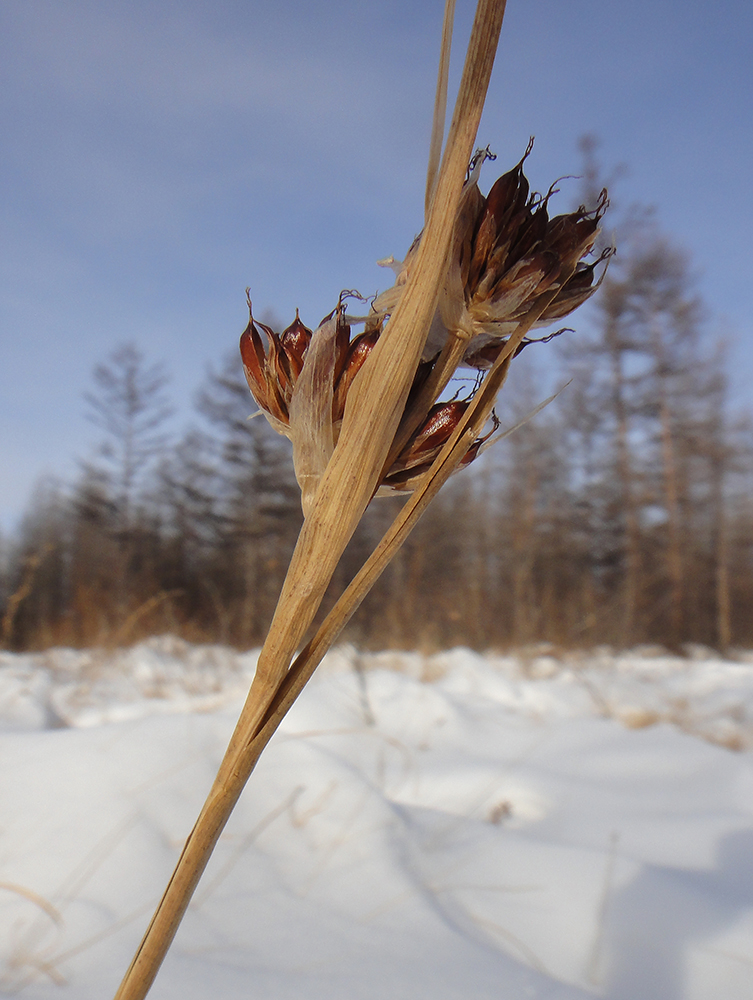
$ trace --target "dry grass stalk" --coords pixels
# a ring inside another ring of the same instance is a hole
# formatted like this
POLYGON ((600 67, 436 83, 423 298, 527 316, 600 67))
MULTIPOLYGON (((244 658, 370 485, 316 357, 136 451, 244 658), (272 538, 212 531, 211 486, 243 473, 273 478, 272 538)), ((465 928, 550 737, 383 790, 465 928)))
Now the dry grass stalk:
POLYGON ((428 160, 425 202, 425 219, 428 219, 440 164, 446 115, 450 54, 456 0, 446 0, 443 22, 443 26, 431 140, 428 160))
POLYGON ((317 610, 340 557, 376 489, 400 421, 437 304, 457 210, 489 82, 504 12, 505 0, 479 0, 456 107, 427 222, 411 278, 384 333, 358 375, 349 394, 338 444, 324 473, 302 529, 249 695, 212 789, 183 850, 172 877, 130 967, 116 995, 116 1000, 141 1000, 149 990, 214 847, 256 761, 254 741, 269 710, 284 683, 294 655, 317 610))
POLYGON ((9 645, 13 635, 15 619, 22 603, 32 592, 36 573, 40 564, 52 550, 52 545, 46 545, 39 551, 28 556, 25 561, 23 576, 17 588, 8 599, 6 609, 0 625, 0 645, 9 645))
POLYGON ((136 625, 162 604, 183 593, 182 588, 175 588, 168 590, 163 590, 152 596, 140 604, 132 611, 121 625, 117 627, 108 640, 106 644, 109 648, 116 648, 129 640, 136 625))
POLYGON ((497 182, 487 201, 477 190, 474 174, 466 179, 504 15, 505 0, 479 0, 458 96, 440 169, 436 171, 444 124, 449 50, 454 0, 447 0, 426 198, 426 226, 401 267, 394 287, 378 298, 367 321, 368 343, 343 400, 338 401, 334 359, 351 357, 356 346, 339 310, 312 335, 298 320, 280 336, 265 328, 266 350, 252 316, 241 343, 250 388, 274 427, 292 438, 305 518, 247 700, 216 778, 163 897, 115 999, 141 1000, 150 988, 218 838, 264 747, 332 643, 447 478, 477 453, 484 439, 480 437, 515 354, 528 342, 529 331, 543 320, 566 313, 591 293, 592 266, 580 260, 592 247, 602 209, 548 219, 547 198, 529 197, 521 163, 497 182), (311 624, 344 549, 380 484, 414 491, 389 530, 303 651, 293 658, 311 624), (473 366, 485 372, 470 399, 446 405, 436 402, 458 366, 473 351, 473 366), (439 318, 444 325, 441 345, 421 362, 439 318), (433 438, 430 430, 449 413, 451 417, 433 438))

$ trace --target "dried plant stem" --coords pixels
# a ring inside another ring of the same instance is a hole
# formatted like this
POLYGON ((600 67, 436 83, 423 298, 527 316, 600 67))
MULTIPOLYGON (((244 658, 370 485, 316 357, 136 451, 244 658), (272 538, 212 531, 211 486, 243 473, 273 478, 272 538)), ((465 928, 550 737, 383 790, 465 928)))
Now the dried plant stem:
POLYGON ((259 665, 260 686, 270 680, 276 689, 314 615, 341 554, 373 494, 401 417, 436 305, 467 165, 472 151, 494 59, 504 6, 496 0, 480 0, 476 15, 458 100, 429 218, 410 279, 392 318, 356 379, 349 394, 338 444, 323 476, 310 513, 303 526, 259 665))
MULTIPOLYGON (((505 7, 504 0, 479 0, 453 119, 429 215, 411 277, 392 318, 354 382, 348 400, 338 443, 325 471, 298 540, 249 694, 216 778, 164 894, 116 996, 116 1000, 144 1000, 171 943, 206 864, 263 747, 281 718, 275 704, 286 687, 292 691, 290 663, 316 612, 341 555, 374 492, 404 408, 437 302, 466 171, 472 152, 491 73, 505 7), (264 733, 262 746, 253 742, 264 733)), ((465 421, 452 447, 470 424, 465 421)))
POLYGON ((40 564, 53 547, 50 543, 42 547, 39 551, 28 556, 24 562, 24 572, 20 583, 14 593, 8 598, 5 612, 0 627, 0 644, 4 645, 10 641, 16 616, 22 603, 32 592, 35 576, 40 564))
POLYGON ((447 96, 451 45, 456 0, 446 0, 443 22, 439 66, 427 172, 425 199, 425 218, 428 219, 440 162, 446 115, 447 96))
POLYGON ((108 643, 113 649, 125 641, 137 623, 162 603, 170 600, 183 592, 181 588, 175 588, 168 590, 163 590, 141 603, 114 632, 109 638, 108 643))

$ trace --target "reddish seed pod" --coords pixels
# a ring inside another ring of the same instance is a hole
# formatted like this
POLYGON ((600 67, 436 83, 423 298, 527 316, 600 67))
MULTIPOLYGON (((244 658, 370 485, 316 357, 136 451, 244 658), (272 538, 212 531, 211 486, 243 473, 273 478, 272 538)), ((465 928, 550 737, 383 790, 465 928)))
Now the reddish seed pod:
POLYGON ((511 238, 510 231, 514 234, 520 224, 526 217, 525 205, 528 192, 528 183, 522 171, 523 159, 517 166, 499 178, 492 186, 486 199, 483 199, 483 205, 473 238, 473 246, 468 277, 471 286, 475 285, 485 270, 485 263, 492 249, 497 245, 505 233, 505 243, 511 238))
POLYGON ((292 324, 286 328, 280 336, 280 342, 289 362, 291 374, 296 380, 303 366, 303 360, 311 339, 312 331, 300 321, 298 310, 296 310, 296 317, 292 324))
POLYGON ((510 251, 508 259, 509 264, 516 262, 526 256, 545 237, 549 221, 546 207, 541 204, 520 227, 510 251))
POLYGON ((420 451, 426 451, 443 444, 447 441, 468 407, 468 401, 456 401, 437 404, 430 409, 428 418, 414 439, 414 448, 420 451))
POLYGON ((494 220, 495 229, 498 230, 505 216, 517 206, 521 179, 520 169, 517 167, 499 177, 491 187, 487 196, 484 215, 484 219, 490 218, 494 220))
POLYGON ((293 378, 289 359, 280 342, 279 338, 276 334, 270 341, 268 360, 268 370, 276 375, 276 384, 279 388, 282 397, 289 403, 295 379, 293 378))
POLYGON ((271 416, 285 424, 289 422, 287 406, 291 389, 291 382, 286 358, 281 360, 283 353, 277 334, 269 327, 262 323, 257 324, 253 318, 249 299, 249 324, 240 339, 240 350, 247 382, 257 405, 271 416), (268 351, 264 348, 258 327, 262 329, 267 339, 268 351))
POLYGON ((336 385, 342 374, 347 362, 348 353, 350 348, 350 339, 351 327, 345 320, 342 310, 337 319, 337 327, 335 341, 335 362, 333 376, 333 384, 336 385))
POLYGON ((360 369, 368 356, 378 341, 380 336, 380 331, 375 330, 368 333, 364 333, 354 339, 350 345, 343 374, 351 380, 360 369))
POLYGON ((593 218, 581 218, 577 212, 572 215, 565 217, 559 225, 548 234, 547 248, 558 255, 565 263, 574 262, 591 249, 598 229, 598 221, 593 218))
POLYGON ((373 331, 359 335, 349 345, 339 377, 336 375, 335 389, 333 401, 333 421, 339 421, 343 416, 347 394, 355 377, 378 340, 380 335, 380 330, 373 331))
POLYGON ((506 217, 521 210, 527 201, 530 188, 528 181, 523 171, 523 165, 533 147, 530 143, 525 154, 516 166, 498 178, 491 188, 487 197, 486 211, 495 218, 498 234, 506 217))
POLYGON ((260 406, 264 405, 257 396, 265 397, 267 389, 266 368, 266 357, 259 333, 253 318, 249 300, 249 322, 240 339, 240 350, 247 380, 250 388, 260 406))
MULTIPOLYGON (((469 367, 482 371, 490 369, 494 364, 506 346, 508 342, 507 340, 491 341, 465 358, 464 362, 469 367)), ((524 340, 518 346, 513 353, 513 358, 517 357, 530 341, 524 340)))
POLYGON ((555 299, 542 315, 544 321, 549 321, 564 317, 584 302, 588 300, 599 285, 600 281, 594 285, 594 279, 596 267, 611 256, 613 251, 610 247, 602 253, 598 259, 589 264, 580 264, 576 270, 564 285, 555 299))
MULTIPOLYGON (((434 405, 427 421, 384 479, 382 484, 401 493, 413 490, 422 476, 428 471, 431 465, 456 428, 471 401, 451 401, 453 402, 434 405)), ((492 414, 492 428, 488 433, 473 442, 460 463, 461 467, 470 464, 480 453, 482 446, 499 427, 499 422, 496 415, 492 414)))
POLYGON ((392 466, 390 474, 430 462, 449 438, 467 409, 468 401, 453 401, 434 405, 422 427, 416 432, 409 443, 392 466))
POLYGON ((253 392, 255 386, 261 389, 265 386, 265 380, 263 375, 264 355, 263 350, 260 355, 257 349, 258 335, 254 329, 251 320, 240 338, 240 351, 249 386, 253 392))

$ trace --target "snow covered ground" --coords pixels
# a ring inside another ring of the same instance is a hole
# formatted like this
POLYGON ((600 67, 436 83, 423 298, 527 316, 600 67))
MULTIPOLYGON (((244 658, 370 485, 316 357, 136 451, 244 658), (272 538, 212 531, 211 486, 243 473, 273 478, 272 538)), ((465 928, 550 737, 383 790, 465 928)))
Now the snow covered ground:
MULTIPOLYGON (((699 648, 678 659, 654 650, 495 658, 457 650, 429 657, 392 653, 359 656, 343 647, 330 655, 266 752, 240 801, 150 996, 157 1000, 424 1000, 573 1000, 596 996, 628 1000, 751 1000, 753 987, 753 655, 726 662, 699 648)), ((255 656, 161 637, 117 654, 60 650, 34 655, 0 654, 0 995, 40 1000, 107 1000, 116 989, 212 780, 254 668, 255 656)))

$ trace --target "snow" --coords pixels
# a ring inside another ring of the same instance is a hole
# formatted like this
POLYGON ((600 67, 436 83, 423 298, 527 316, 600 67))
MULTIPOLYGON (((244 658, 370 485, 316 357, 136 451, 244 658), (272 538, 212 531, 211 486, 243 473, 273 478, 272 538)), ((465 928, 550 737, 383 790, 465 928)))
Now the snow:
MULTIPOLYGON (((753 655, 727 660, 697 646, 678 658, 655 648, 566 654, 543 648, 512 657, 467 652, 365 654, 345 646, 330 653, 263 756, 221 840, 152 992, 153 1000, 317 1000, 512 999, 751 1000, 753 991, 753 655)), ((213 778, 255 667, 256 655, 164 637, 118 652, 54 650, 39 654, 0 654, 0 995, 42 1000, 100 1000, 114 994, 213 778)))

